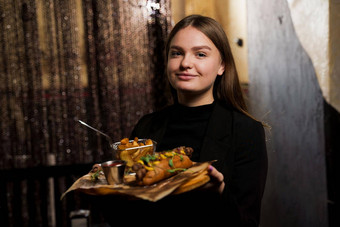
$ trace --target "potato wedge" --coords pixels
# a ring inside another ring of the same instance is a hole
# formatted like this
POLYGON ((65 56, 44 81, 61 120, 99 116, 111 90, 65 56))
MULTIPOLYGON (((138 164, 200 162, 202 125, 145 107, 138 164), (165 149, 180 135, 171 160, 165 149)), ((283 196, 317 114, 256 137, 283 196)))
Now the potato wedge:
POLYGON ((120 159, 126 161, 127 163, 126 165, 129 167, 133 167, 131 166, 135 163, 134 162, 131 157, 128 151, 127 150, 123 150, 120 154, 120 159))

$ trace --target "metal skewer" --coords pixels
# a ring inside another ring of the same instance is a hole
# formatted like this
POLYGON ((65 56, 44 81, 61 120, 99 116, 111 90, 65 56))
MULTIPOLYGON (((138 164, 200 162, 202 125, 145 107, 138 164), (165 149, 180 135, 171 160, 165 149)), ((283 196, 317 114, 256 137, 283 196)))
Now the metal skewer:
POLYGON ((110 136, 95 128, 80 120, 78 120, 80 123, 97 132, 101 134, 106 137, 110 144, 111 147, 113 145, 113 141, 110 136))

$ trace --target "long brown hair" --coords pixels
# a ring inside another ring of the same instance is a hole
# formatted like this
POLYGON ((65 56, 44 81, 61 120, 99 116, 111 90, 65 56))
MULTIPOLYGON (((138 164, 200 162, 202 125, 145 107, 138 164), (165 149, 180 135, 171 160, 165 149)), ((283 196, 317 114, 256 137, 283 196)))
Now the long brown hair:
POLYGON ((222 61, 225 66, 225 70, 222 76, 217 76, 214 85, 214 98, 228 104, 232 105, 236 109, 241 112, 253 118, 247 111, 247 107, 244 99, 239 80, 234 60, 228 40, 228 39, 223 29, 219 23, 212 18, 199 15, 191 15, 184 18, 176 24, 170 33, 166 45, 166 51, 165 55, 166 63, 167 64, 170 45, 171 41, 178 31, 189 26, 191 26, 197 29, 207 36, 214 44, 219 51, 221 56, 222 61))

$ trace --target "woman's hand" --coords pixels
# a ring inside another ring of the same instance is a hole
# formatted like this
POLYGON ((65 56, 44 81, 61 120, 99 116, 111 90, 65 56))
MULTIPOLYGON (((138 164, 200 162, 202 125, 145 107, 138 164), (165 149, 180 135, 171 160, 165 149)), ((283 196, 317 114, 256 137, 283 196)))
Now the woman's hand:
POLYGON ((207 189, 209 188, 213 189, 213 188, 217 190, 221 195, 223 191, 225 186, 224 179, 224 178, 223 174, 216 169, 216 168, 211 165, 210 165, 208 169, 208 173, 211 179, 209 183, 207 185, 207 189))

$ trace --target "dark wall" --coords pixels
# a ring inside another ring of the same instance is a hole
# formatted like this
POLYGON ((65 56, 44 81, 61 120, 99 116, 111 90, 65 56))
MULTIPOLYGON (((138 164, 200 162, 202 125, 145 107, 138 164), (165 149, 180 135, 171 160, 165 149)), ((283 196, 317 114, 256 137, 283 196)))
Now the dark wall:
POLYGON ((266 227, 281 227, 328 226, 327 193, 325 150, 324 115, 324 100, 310 59, 300 44, 294 30, 286 0, 252 0, 248 2, 248 29, 250 96, 252 113, 259 119, 268 123, 272 128, 267 130, 267 140, 269 164, 269 169, 266 188, 263 202, 261 226, 266 227))

